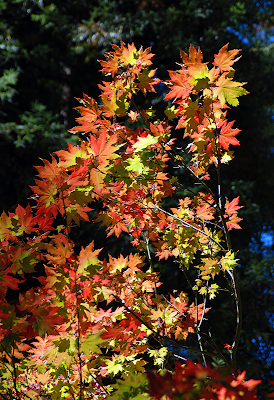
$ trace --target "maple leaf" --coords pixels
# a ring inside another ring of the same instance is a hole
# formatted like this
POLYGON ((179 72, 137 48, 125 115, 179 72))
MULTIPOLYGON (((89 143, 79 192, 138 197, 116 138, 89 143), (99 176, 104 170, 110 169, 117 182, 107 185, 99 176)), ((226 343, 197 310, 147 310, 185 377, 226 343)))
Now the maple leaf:
POLYGON ((118 71, 118 70, 121 66, 121 61, 119 57, 113 53, 109 52, 109 53, 105 55, 107 59, 107 61, 101 60, 100 63, 101 64, 103 68, 102 68, 101 72, 105 73, 106 75, 111 74, 113 78, 114 76, 118 71))
POLYGON ((188 68, 188 72, 192 79, 189 79, 189 83, 193 86, 193 90, 197 91, 198 92, 202 90, 210 87, 209 80, 209 72, 208 68, 206 64, 202 64, 201 66, 199 65, 195 65, 188 68))
POLYGON ((55 236, 54 240, 54 244, 49 243, 48 245, 46 242, 45 246, 48 252, 48 254, 46 254, 46 258, 52 262, 54 264, 60 265, 64 265, 66 262, 67 258, 68 258, 73 254, 72 245, 71 243, 65 235, 60 234, 55 236))
POLYGON ((189 74, 184 70, 179 70, 181 71, 168 71, 170 76, 170 83, 172 84, 171 87, 169 83, 168 88, 169 86, 170 90, 167 94, 164 99, 171 99, 175 98, 176 99, 188 97, 189 93, 190 93, 191 87, 190 83, 188 82, 189 78, 189 74))
POLYGON ((89 171, 90 183, 94 189, 94 196, 100 196, 100 194, 104 187, 104 181, 106 174, 98 169, 93 168, 89 171))
POLYGON ((136 112, 131 110, 131 111, 127 113, 129 114, 127 114, 132 122, 134 122, 138 120, 139 115, 140 114, 136 112))
POLYGON ((127 64, 134 65, 137 63, 138 57, 138 53, 134 43, 130 44, 127 45, 127 47, 123 44, 125 43, 121 43, 121 58, 124 63, 125 66, 129 65, 127 64))
POLYGON ((218 79, 216 82, 216 87, 213 88, 213 94, 218 97, 219 100, 222 106, 223 106, 227 103, 233 106, 237 106, 239 104, 238 97, 244 95, 248 94, 248 92, 242 86, 246 83, 240 83, 232 80, 232 78, 228 78, 226 73, 223 73, 218 79))
POLYGON ((67 224, 70 224, 72 220, 79 226, 80 224, 80 220, 89 221, 89 217, 87 213, 88 212, 92 211, 92 209, 91 208, 86 206, 84 207, 79 204, 71 204, 70 206, 66 207, 66 210, 67 224))
POLYGON ((206 203, 201 206, 197 206, 196 211, 197 214, 196 214, 198 218, 200 218, 205 221, 214 219, 214 216, 215 210, 211 205, 206 203))
POLYGON ((220 144, 225 150, 229 150, 229 145, 238 145, 240 144, 238 140, 235 137, 241 130, 237 128, 232 129, 232 125, 233 125, 235 121, 232 121, 228 123, 225 119, 217 139, 219 140, 220 144))
POLYGON ((134 44, 134 43, 126 45, 121 39, 121 47, 113 44, 112 46, 115 52, 110 52, 106 54, 106 61, 100 61, 103 68, 101 71, 107 75, 112 75, 113 78, 117 73, 126 68, 130 65, 132 73, 139 73, 141 69, 147 67, 153 63, 149 60, 155 55, 149 52, 151 48, 147 48, 144 52, 141 48, 138 52, 134 44))
POLYGON ((82 246, 80 253, 78 257, 79 264, 78 265, 77 274, 93 274, 93 272, 97 271, 98 267, 97 268, 98 263, 98 259, 97 257, 101 250, 101 249, 94 250, 94 241, 84 248, 82 246))
POLYGON ((233 270, 238 264, 239 259, 235 259, 235 252, 234 254, 231 250, 228 252, 221 258, 220 263, 222 266, 223 270, 233 270))
POLYGON ((108 237, 114 233, 117 238, 119 237, 122 232, 123 231, 128 233, 128 229, 125 223, 120 221, 112 220, 112 222, 110 226, 107 230, 109 231, 107 235, 107 237, 108 237))
POLYGON ((70 131, 70 132, 74 133, 75 132, 85 132, 83 133, 93 132, 94 128, 94 123, 100 115, 101 112, 99 110, 96 103, 96 109, 94 110, 89 108, 81 107, 77 107, 78 111, 80 112, 82 116, 76 119, 80 126, 73 127, 70 131))
POLYGON ((0 276, 1 287, 1 291, 5 288, 9 288, 13 290, 19 290, 18 285, 18 284, 23 281, 16 278, 12 275, 10 273, 12 272, 10 268, 9 268, 4 271, 1 271, 0 276))
POLYGON ((202 65, 203 54, 202 53, 200 47, 198 47, 198 52, 192 44, 190 44, 189 51, 189 55, 183 51, 181 49, 180 54, 180 55, 182 59, 184 67, 185 66, 191 66, 194 64, 202 65))
POLYGON ((17 207, 15 211, 15 215, 13 216, 12 220, 15 226, 17 225, 16 234, 15 232, 16 236, 20 236, 24 233, 28 234, 32 233, 37 222, 37 218, 33 217, 31 208, 29 204, 28 205, 25 209, 19 205, 17 207))
POLYGON ((226 222, 227 227, 229 231, 232 229, 242 229, 240 225, 238 224, 242 219, 243 218, 239 218, 236 214, 232 214, 226 222))
POLYGON ((237 214, 239 209, 242 208, 243 208, 243 206, 239 206, 239 196, 235 198, 230 202, 227 200, 226 199, 225 209, 226 213, 225 216, 231 216, 233 214, 237 214))
POLYGON ((102 93, 101 97, 104 96, 105 96, 110 100, 115 102, 115 99, 116 101, 118 95, 117 91, 118 91, 119 84, 114 82, 108 82, 102 81, 102 84, 98 85, 99 89, 100 88, 102 93))
POLYGON ((105 130, 101 132, 99 138, 97 139, 93 136, 90 137, 89 147, 91 151, 99 166, 107 164, 109 160, 114 160, 119 157, 117 152, 121 146, 117 144, 118 139, 118 135, 114 134, 108 137, 105 130))
POLYGON ((50 334, 54 334, 58 333, 57 326, 62 324, 64 323, 66 319, 62 316, 58 314, 58 310, 59 311, 61 307, 53 307, 55 306, 45 308, 42 306, 37 307, 39 308, 33 309, 33 313, 36 318, 33 324, 33 326, 34 330, 39 332, 40 336, 44 336, 45 333, 50 334))
POLYGON ((199 268, 201 272, 200 275, 201 276, 211 275, 214 278, 216 274, 218 274, 220 270, 220 265, 219 265, 217 260, 209 258, 204 260, 204 265, 200 267, 199 268))
POLYGON ((230 152, 224 152, 221 156, 220 162, 226 164, 228 164, 230 160, 231 161, 234 157, 233 156, 233 151, 228 151, 230 152))
POLYGON ((101 354, 101 351, 99 345, 100 345, 105 342, 98 334, 93 334, 91 335, 90 335, 86 338, 81 338, 80 343, 80 350, 88 357, 90 357, 92 353, 101 354))
POLYGON ((31 186, 32 191, 38 195, 38 199, 36 199, 40 206, 41 205, 45 205, 46 208, 50 206, 51 204, 55 204, 55 197, 58 193, 57 186, 54 182, 50 182, 36 179, 38 180, 35 180, 36 186, 31 186))
POLYGON ((167 107, 165 111, 164 112, 167 117, 170 121, 174 121, 173 120, 176 116, 177 110, 175 109, 175 105, 174 105, 170 107, 167 107))
MULTIPOLYGON (((261 380, 248 379, 250 380, 242 382, 244 387, 248 388, 249 391, 250 389, 250 391, 255 389, 258 385, 259 384, 263 381, 261 380)), ((267 394, 266 396, 268 397, 267 394)))
MULTIPOLYGON (((92 98, 88 98, 88 96, 84 94, 84 100, 78 99, 81 103, 83 101, 85 105, 84 107, 82 106, 76 107, 76 109, 81 115, 81 117, 77 118, 76 117, 76 121, 80 123, 84 127, 88 127, 89 124, 94 122, 99 118, 101 114, 101 110, 99 109, 98 104, 96 100, 92 98)), ((85 133, 89 130, 84 130, 85 133)))
POLYGON ((111 274, 116 274, 118 270, 120 273, 122 270, 128 266, 128 257, 124 258, 122 254, 121 254, 119 258, 117 259, 109 255, 109 270, 111 274))
POLYGON ((59 163, 60 168, 69 168, 73 166, 77 165, 82 162, 82 159, 86 159, 90 157, 87 147, 83 144, 81 146, 71 145, 69 142, 68 146, 68 150, 60 150, 54 153, 62 160, 59 163))
POLYGON ((234 71, 234 68, 231 66, 241 58, 241 56, 235 59, 236 55, 241 51, 240 49, 228 50, 228 43, 222 47, 219 51, 217 55, 215 53, 214 58, 213 66, 219 67, 220 71, 220 72, 227 71, 234 71))
POLYGON ((150 53, 151 47, 146 48, 148 49, 143 50, 141 47, 138 52, 139 56, 139 60, 142 66, 142 67, 146 67, 152 64, 151 59, 154 55, 153 53, 150 53))
POLYGON ((164 258, 166 261, 171 255, 172 257, 172 253, 171 251, 167 245, 167 243, 163 241, 159 241, 156 243, 154 243, 154 247, 159 251, 155 254, 159 257, 159 261, 160 260, 164 258))
POLYGON ((160 79, 156 78, 153 78, 157 69, 149 71, 146 67, 138 77, 138 86, 144 94, 145 96, 147 91, 150 92, 155 92, 155 90, 153 86, 158 84, 159 82, 160 84, 160 79))
POLYGON ((184 128, 182 127, 187 128, 185 133, 185 137, 186 136, 190 134, 194 131, 195 132, 197 132, 198 128, 198 123, 197 112, 200 108, 198 100, 192 101, 189 99, 187 104, 185 105, 182 117, 180 118, 178 122, 177 129, 184 128))
POLYGON ((27 351, 31 348, 28 344, 24 343, 20 343, 16 342, 14 344, 13 353, 14 357, 18 358, 16 359, 21 359, 25 358, 24 354, 22 353, 27 351))
POLYGON ((127 161, 128 165, 126 166, 126 170, 129 171, 136 172, 140 175, 144 172, 145 168, 145 166, 142 161, 142 159, 139 155, 135 154, 133 157, 128 159, 127 161))
POLYGON ((57 161, 53 156, 51 160, 52 161, 44 160, 43 159, 44 166, 37 166, 35 167, 39 174, 39 176, 44 178, 47 180, 52 181, 53 179, 56 180, 56 178, 60 173, 61 171, 58 165, 57 161))
POLYGON ((124 376, 122 380, 117 380, 113 387, 115 391, 109 398, 109 400, 117 400, 129 398, 133 396, 133 400, 149 400, 149 396, 146 392, 147 386, 147 378, 145 374, 140 372, 136 372, 135 370, 131 370, 128 375, 124 376))
POLYGON ((103 104, 103 113, 106 118, 110 118, 115 116, 117 111, 119 107, 116 102, 116 97, 114 92, 113 95, 111 99, 110 99, 104 94, 101 95, 101 97, 103 104))
POLYGON ((11 239, 13 236, 15 239, 15 235, 13 232, 12 216, 15 214, 10 214, 9 216, 3 211, 0 218, 0 240, 3 241, 9 239, 11 239))
POLYGON ((112 356, 112 360, 107 360, 106 363, 106 367, 102 372, 115 375, 119 373, 123 372, 124 368, 123 362, 121 362, 125 360, 124 359, 122 360, 120 355, 120 359, 119 357, 112 356))
POLYGON ((138 141, 132 146, 136 151, 141 151, 146 148, 158 142, 159 138, 160 137, 155 137, 149 134, 145 137, 138 137, 138 141))
POLYGON ((31 251, 27 246, 25 247, 21 245, 22 246, 18 246, 12 258, 12 265, 13 273, 18 272, 20 273, 25 272, 33 272, 34 265, 39 261, 37 260, 39 256, 31 251))
POLYGON ((115 340, 119 340, 120 339, 124 340, 125 338, 125 331, 123 326, 118 326, 114 327, 106 327, 106 332, 105 332, 101 334, 101 338, 106 339, 111 339, 115 338, 115 340))
MULTIPOLYGON (((97 311, 95 319, 96 322, 100 321, 105 319, 108 320, 112 317, 113 313, 112 308, 106 309, 108 310, 104 310, 101 308, 99 308, 99 311, 97 311)), ((125 309, 122 307, 118 307, 123 310, 125 309)))

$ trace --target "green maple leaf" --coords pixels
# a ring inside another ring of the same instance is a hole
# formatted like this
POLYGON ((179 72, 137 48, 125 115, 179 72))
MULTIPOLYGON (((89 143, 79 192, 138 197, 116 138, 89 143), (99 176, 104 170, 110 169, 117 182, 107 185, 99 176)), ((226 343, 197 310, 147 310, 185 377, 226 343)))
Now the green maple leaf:
POLYGON ((175 115, 177 111, 175 108, 175 105, 174 105, 170 107, 167 107, 165 111, 164 112, 168 119, 171 121, 175 118, 177 117, 175 115))
POLYGON ((70 202, 78 204, 82 206, 86 204, 87 202, 91 200, 91 196, 89 193, 87 188, 82 188, 78 187, 78 188, 69 193, 68 197, 69 197, 70 202))
POLYGON ((125 360, 121 360, 124 358, 122 357, 118 357, 118 359, 108 360, 107 363, 107 367, 108 373, 115 375, 121 372, 123 372, 124 368, 123 361, 125 360))
POLYGON ((153 110, 152 106, 147 109, 143 111, 145 112, 144 113, 148 119, 150 119, 154 117, 155 115, 155 110, 153 110))
POLYGON ((226 103, 227 103, 233 106, 237 106, 239 104, 238 97, 249 93, 242 87, 245 84, 234 81, 232 81, 232 79, 227 77, 224 73, 216 82, 216 86, 213 90, 214 95, 217 95, 222 106, 226 103))
POLYGON ((218 293, 219 285, 214 283, 213 285, 212 283, 208 290, 209 295, 209 299, 211 299, 215 298, 218 293))
POLYGON ((129 165, 125 167, 127 171, 137 172, 140 174, 142 174, 145 168, 144 164, 143 164, 140 156, 138 155, 134 155, 133 158, 128 159, 127 161, 129 165))
POLYGON ((153 350, 149 350, 149 352, 150 356, 154 358, 154 364, 159 366, 163 365, 164 362, 168 352, 168 348, 166 347, 161 347, 163 348, 153 350))
POLYGON ((66 352, 70 347, 70 340, 67 338, 63 338, 65 339, 58 339, 53 341, 54 344, 58 346, 58 351, 62 353, 62 352, 66 352))
POLYGON ((134 371, 130 371, 129 375, 125 376, 123 380, 119 379, 113 386, 115 391, 109 398, 109 400, 145 400, 150 398, 147 392, 148 387, 148 383, 146 375, 142 373, 137 373, 134 371))
POLYGON ((141 151, 146 148, 153 144, 157 143, 159 138, 157 137, 151 136, 153 135, 149 134, 145 137, 139 137, 138 140, 133 146, 134 147, 136 151, 141 151))
POLYGON ((101 354, 101 349, 97 346, 101 344, 105 341, 97 334, 93 334, 88 337, 89 338, 81 339, 80 348, 81 352, 83 352, 88 358, 93 353, 97 354, 101 354))
MULTIPOLYGON (((52 387, 49 393, 50 393, 52 399, 55 400, 59 399, 57 400, 68 398, 68 393, 70 390, 70 384, 68 383, 64 383, 62 380, 58 381, 56 385, 52 385, 52 387)), ((65 377, 66 375, 64 371, 65 377)))
POLYGON ((117 100, 116 101, 117 107, 115 111, 115 114, 120 117, 122 117, 126 115, 128 108, 129 110, 130 104, 127 100, 127 99, 125 95, 123 95, 117 100))
POLYGON ((234 254, 231 250, 223 256, 221 260, 221 264, 224 270, 232 270, 236 267, 237 267, 239 259, 235 259, 235 252, 234 254))

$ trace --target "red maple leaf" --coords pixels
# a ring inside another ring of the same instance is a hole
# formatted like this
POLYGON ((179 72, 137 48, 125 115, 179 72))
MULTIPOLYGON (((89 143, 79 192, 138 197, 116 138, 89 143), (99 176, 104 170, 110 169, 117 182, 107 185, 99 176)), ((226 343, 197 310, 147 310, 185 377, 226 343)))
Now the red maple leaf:
POLYGON ((59 234, 58 236, 56 235, 53 242, 54 244, 49 243, 44 245, 46 248, 48 252, 48 254, 46 254, 46 258, 52 262, 53 264, 57 264, 58 266, 63 265, 65 264, 67 259, 73 254, 72 248, 72 244, 70 243, 68 239, 65 235, 59 234))
POLYGON ((228 228, 228 230, 235 229, 241 229, 240 225, 238 225, 238 221, 239 222, 243 219, 238 217, 238 210, 244 206, 238 206, 239 200, 239 195, 236 199, 235 197, 230 203, 227 199, 225 206, 225 211, 224 217, 229 219, 226 222, 226 224, 228 228))
POLYGON ((182 70, 178 71, 168 71, 170 76, 171 87, 170 91, 165 97, 165 99, 171 99, 175 98, 175 99, 188 97, 187 96, 189 95, 191 89, 191 85, 188 83, 189 75, 185 70, 182 70))
MULTIPOLYGON (((51 204, 55 204, 55 197, 57 193, 57 187, 55 183, 54 182, 39 180, 41 179, 37 179, 36 181, 35 179, 36 186, 31 186, 32 191, 36 194, 38 195, 37 202, 39 206, 45 205, 46 208, 50 206, 51 204)), ((37 197, 33 196, 34 200, 35 199, 37 197)))
POLYGON ((218 136, 218 141, 219 139, 220 144, 225 150, 229 150, 229 145, 238 145, 240 144, 238 140, 234 137, 240 132, 240 129, 236 128, 233 129, 232 126, 233 125, 235 121, 232 121, 228 123, 225 120, 218 136))
POLYGON ((104 339, 113 339, 117 340, 121 339, 124 340, 125 338, 125 331, 123 326, 116 326, 114 327, 106 327, 106 332, 105 332, 100 336, 104 339))
POLYGON ((37 218, 33 217, 31 208, 29 204, 28 205, 25 209, 19 205, 17 207, 15 211, 15 214, 12 221, 16 221, 17 229, 17 234, 20 235, 24 233, 28 234, 32 233, 37 222, 37 218))
POLYGON ((36 166, 35 168, 37 169, 39 176, 44 178, 48 180, 52 180, 52 179, 56 180, 56 178, 60 173, 61 171, 58 165, 57 161, 53 156, 51 162, 47 160, 43 160, 44 166, 36 166))
POLYGON ((0 278, 0 282, 1 292, 5 287, 5 291, 4 289, 3 292, 6 292, 7 287, 13 290, 19 290, 18 285, 18 283, 22 283, 23 281, 13 277, 13 276, 9 274, 12 273, 11 268, 9 268, 4 271, 1 271, 0 278))
POLYGON ((99 138, 97 139, 93 136, 90 137, 90 141, 89 144, 94 157, 100 167, 102 164, 106 164, 109 160, 114 159, 115 159, 119 156, 116 153, 119 148, 117 145, 118 137, 115 133, 109 137, 108 138, 105 129, 102 133, 101 131, 99 138))

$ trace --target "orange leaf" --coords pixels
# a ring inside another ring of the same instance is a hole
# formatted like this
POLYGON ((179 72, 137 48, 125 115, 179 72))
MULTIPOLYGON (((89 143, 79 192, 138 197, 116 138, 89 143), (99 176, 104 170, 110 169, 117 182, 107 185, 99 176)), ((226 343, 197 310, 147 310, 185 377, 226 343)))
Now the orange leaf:
POLYGON ((235 59, 234 60, 235 56, 242 50, 237 49, 233 50, 227 50, 228 46, 228 43, 222 47, 217 55, 215 54, 213 65, 217 67, 219 67, 221 72, 226 71, 233 71, 232 65, 241 58, 241 56, 235 59))
POLYGON ((228 200, 226 200, 225 209, 227 215, 230 216, 233 214, 236 214, 240 208, 243 208, 243 206, 240 206, 238 205, 239 201, 239 195, 236 199, 235 197, 230 203, 228 200))

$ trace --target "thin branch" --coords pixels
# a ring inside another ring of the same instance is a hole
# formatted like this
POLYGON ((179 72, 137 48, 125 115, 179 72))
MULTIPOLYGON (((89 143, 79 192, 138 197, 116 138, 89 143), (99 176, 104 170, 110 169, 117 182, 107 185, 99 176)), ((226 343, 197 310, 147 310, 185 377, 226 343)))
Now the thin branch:
POLYGON ((74 279, 75 286, 76 304, 76 308, 77 328, 76 339, 77 347, 77 351, 78 361, 79 371, 80 385, 80 389, 79 400, 82 400, 83 388, 84 387, 83 383, 82 366, 82 362, 80 348, 80 338, 81 338, 80 321, 79 305, 78 296, 78 285, 76 279, 76 270, 75 272, 75 281, 74 279))

